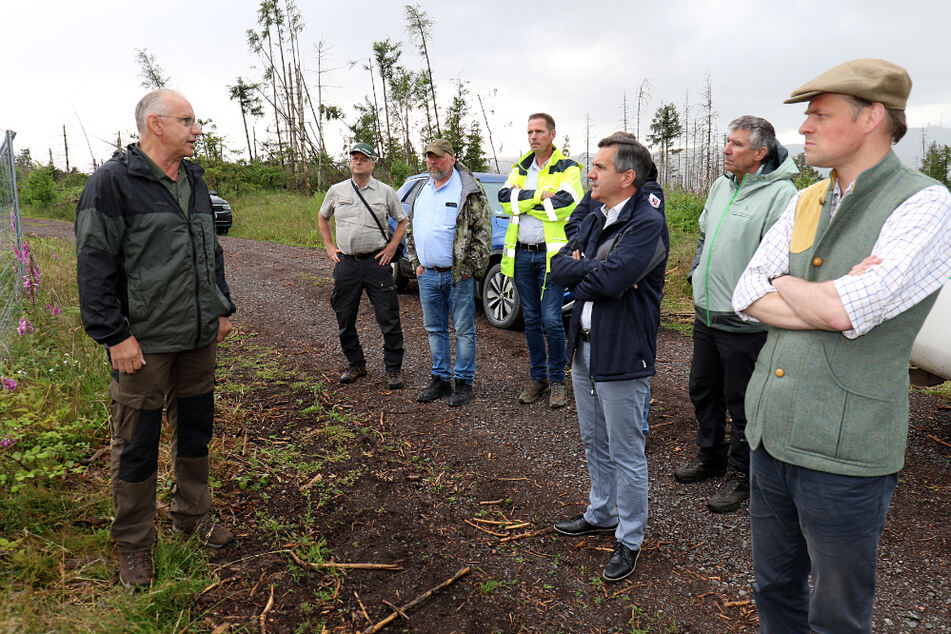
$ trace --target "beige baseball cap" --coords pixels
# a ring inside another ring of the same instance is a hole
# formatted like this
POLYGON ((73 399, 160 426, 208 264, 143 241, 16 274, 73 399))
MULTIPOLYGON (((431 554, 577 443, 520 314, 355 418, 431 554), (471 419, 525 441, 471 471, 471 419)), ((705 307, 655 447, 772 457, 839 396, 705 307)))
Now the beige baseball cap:
POLYGON ((805 102, 822 93, 835 93, 849 95, 870 101, 882 103, 887 109, 904 110, 912 85, 910 77, 904 68, 886 60, 869 58, 862 58, 843 63, 830 69, 793 91, 785 103, 805 102))

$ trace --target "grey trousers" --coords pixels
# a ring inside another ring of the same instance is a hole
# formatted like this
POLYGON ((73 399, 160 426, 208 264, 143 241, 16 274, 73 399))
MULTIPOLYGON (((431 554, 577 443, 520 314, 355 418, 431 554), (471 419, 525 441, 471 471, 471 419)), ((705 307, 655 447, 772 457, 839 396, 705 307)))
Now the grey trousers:
POLYGON ((600 526, 617 526, 615 534, 617 540, 632 549, 639 549, 643 541, 648 512, 648 473, 643 422, 646 401, 649 397, 649 378, 607 382, 592 382, 589 369, 590 347, 589 342, 581 342, 575 354, 572 369, 572 381, 579 422, 591 483, 589 503, 583 518, 589 523, 600 526))

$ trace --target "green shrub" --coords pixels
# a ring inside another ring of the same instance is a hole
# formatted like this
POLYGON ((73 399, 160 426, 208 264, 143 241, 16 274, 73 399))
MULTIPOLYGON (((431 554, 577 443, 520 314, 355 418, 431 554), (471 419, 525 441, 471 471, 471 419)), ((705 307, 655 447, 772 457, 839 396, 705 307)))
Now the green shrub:
POLYGON ((43 167, 31 170, 26 182, 21 193, 21 198, 25 203, 47 209, 57 200, 56 186, 52 172, 49 168, 43 167))
POLYGON ((697 231, 698 221, 706 200, 706 196, 672 189, 665 192, 665 210, 668 226, 672 228, 687 232, 697 231))

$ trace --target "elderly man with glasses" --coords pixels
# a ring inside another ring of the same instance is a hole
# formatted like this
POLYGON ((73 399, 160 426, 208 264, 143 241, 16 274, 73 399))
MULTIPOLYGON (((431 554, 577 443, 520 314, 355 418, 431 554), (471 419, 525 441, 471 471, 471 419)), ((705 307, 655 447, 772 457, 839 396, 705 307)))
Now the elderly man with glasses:
POLYGON ((134 111, 141 141, 120 150, 92 175, 80 198, 75 219, 78 285, 83 326, 92 339, 105 346, 112 371, 110 386, 112 433, 111 478, 115 509, 111 532, 119 551, 119 580, 128 587, 148 587, 153 577, 151 550, 155 537, 154 521, 158 455, 163 409, 171 429, 171 454, 174 482, 171 507, 174 531, 195 536, 208 546, 221 548, 234 540, 233 532, 211 520, 208 446, 213 428, 216 347, 231 331, 230 317, 235 311, 224 275, 223 254, 215 232, 213 211, 202 168, 183 159, 194 154, 196 139, 201 133, 191 105, 179 92, 158 89, 143 97, 134 111))

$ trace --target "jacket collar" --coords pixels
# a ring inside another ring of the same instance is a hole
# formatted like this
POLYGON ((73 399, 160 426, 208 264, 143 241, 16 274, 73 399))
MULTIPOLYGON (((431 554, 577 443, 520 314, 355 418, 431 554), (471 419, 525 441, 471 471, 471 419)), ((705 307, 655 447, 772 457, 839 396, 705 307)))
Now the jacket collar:
MULTIPOLYGON (((123 150, 117 150, 113 156, 113 158, 126 165, 128 170, 129 174, 155 181, 156 180, 148 163, 137 142, 129 145, 123 150)), ((183 159, 180 163, 190 182, 194 182, 203 175, 204 169, 200 166, 183 159)))
MULTIPOLYGON (((522 169, 527 171, 535 160, 535 156, 534 152, 529 152, 520 159, 519 159, 518 164, 522 169)), ((557 146, 553 145, 553 152, 547 163, 549 165, 553 165, 565 157, 561 153, 557 146)))

